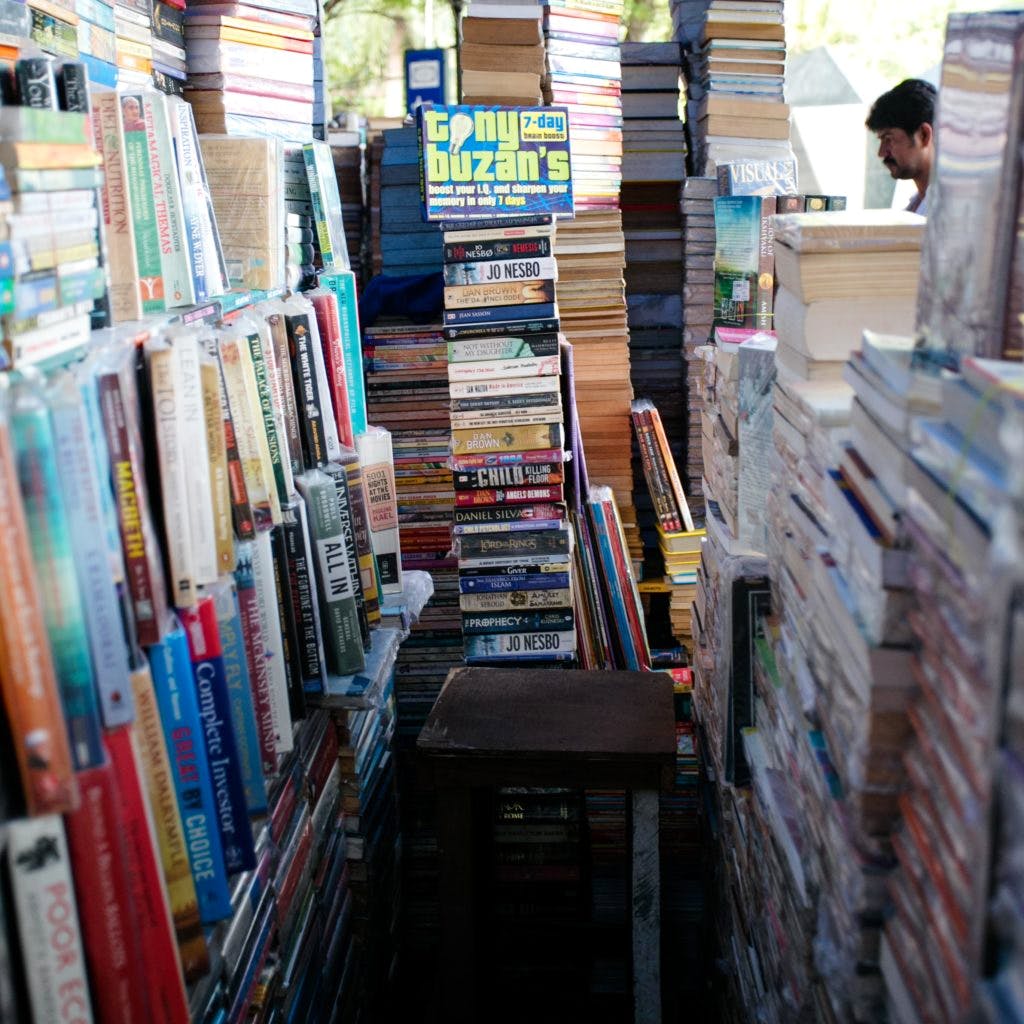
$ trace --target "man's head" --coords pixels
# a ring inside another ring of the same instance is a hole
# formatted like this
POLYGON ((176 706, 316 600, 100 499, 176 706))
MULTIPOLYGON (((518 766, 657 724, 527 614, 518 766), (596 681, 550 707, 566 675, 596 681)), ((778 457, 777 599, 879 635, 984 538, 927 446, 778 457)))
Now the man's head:
POLYGON ((908 79, 878 98, 872 107, 866 122, 868 129, 876 134, 879 140, 878 155, 895 179, 913 179, 920 189, 927 186, 934 152, 933 131, 936 91, 931 84, 919 79, 908 79))

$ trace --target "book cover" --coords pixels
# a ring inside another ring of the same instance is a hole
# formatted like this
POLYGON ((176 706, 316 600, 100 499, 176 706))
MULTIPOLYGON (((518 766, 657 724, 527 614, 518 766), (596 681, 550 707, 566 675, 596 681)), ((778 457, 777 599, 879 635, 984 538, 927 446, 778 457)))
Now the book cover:
POLYGON ((197 894, 188 855, 184 828, 161 719, 149 666, 145 659, 141 659, 132 674, 132 689, 137 711, 132 731, 156 836, 163 877, 175 931, 180 961, 186 977, 195 978, 208 968, 208 951, 202 929, 197 894))
POLYGON ((122 93, 117 97, 121 108, 128 201, 135 242, 135 261, 141 291, 142 313, 162 312, 166 307, 169 289, 164 277, 164 267, 153 184, 155 172, 151 169, 147 125, 144 115, 144 93, 122 93))
POLYGON ((314 211, 314 220, 324 269, 330 272, 336 269, 349 270, 349 260, 336 173, 330 147, 325 142, 307 142, 303 147, 303 153, 314 211))
POLYGON ((113 769, 119 796, 121 828, 129 863, 130 902, 136 910, 140 926, 139 941, 136 953, 143 965, 149 997, 150 1019, 167 1024, 189 1024, 190 1017, 171 913, 163 878, 147 797, 142 784, 138 753, 129 726, 105 732, 104 745, 113 769))
POLYGON ((119 601, 108 540, 107 521, 92 452, 91 431, 80 388, 72 375, 68 373, 55 377, 48 391, 47 400, 53 432, 54 448, 74 554, 74 561, 88 633, 103 723, 109 728, 130 722, 134 714, 122 605, 119 601))
POLYGON ((445 262, 443 269, 444 282, 446 286, 478 286, 501 283, 510 284, 519 281, 557 281, 557 264, 553 256, 536 258, 522 258, 483 260, 472 262, 445 262))
POLYGON ((194 686, 187 640, 183 628, 178 623, 147 651, 159 711, 170 760, 174 787, 186 834, 186 849, 202 922, 209 925, 228 916, 232 913, 228 882, 217 822, 212 778, 194 686))
POLYGON ((32 1015, 35 1022, 66 1020, 68 1010, 84 1024, 94 1021, 82 940, 72 881, 71 864, 63 822, 59 816, 51 814, 35 818, 14 820, 6 825, 7 863, 32 1015))
POLYGON ((15 388, 10 415, 10 429, 33 562, 41 587, 42 611, 63 706, 73 763, 78 770, 102 763, 103 753, 100 738, 100 717, 88 636, 74 562, 75 558, 62 497, 51 424, 46 406, 33 381, 24 381, 15 388))
POLYGON ((200 719, 209 762, 224 861, 229 874, 255 867, 255 848, 248 813, 232 716, 231 702, 213 598, 204 595, 195 607, 181 612, 181 620, 188 640, 200 719))
POLYGON ((774 231, 773 226, 777 203, 775 196, 762 196, 761 200, 758 261, 757 299, 755 325, 758 330, 769 331, 774 330, 773 300, 774 288, 774 231))
POLYGON ((274 713, 274 700, 271 690, 271 679, 266 647, 264 640, 259 598, 256 589, 253 560, 254 556, 254 542, 239 542, 234 576, 240 619, 240 626, 249 677, 261 764, 265 774, 273 774, 277 768, 277 761, 274 713))
POLYGON ((335 483, 322 470, 311 470, 299 476, 296 483, 306 505, 310 536, 316 559, 316 580, 326 664, 329 672, 342 676, 361 671, 365 664, 355 593, 355 585, 350 572, 348 555, 345 546, 335 483))
POLYGON ((320 286, 328 289, 334 293, 337 299, 341 336, 341 344, 344 357, 345 379, 353 434, 357 435, 367 429, 367 413, 356 283, 355 273, 351 272, 336 272, 322 274, 319 279, 320 286))
POLYGON ((79 912, 84 951, 96 1016, 102 1021, 130 1024, 148 1016, 146 981, 136 952, 138 947, 138 923, 136 913, 129 900, 128 864, 119 817, 119 798, 111 764, 106 764, 78 773, 81 801, 77 809, 64 817, 79 912))
POLYGON ((715 260, 714 324, 724 326, 753 327, 755 323, 758 282, 760 266, 761 210, 761 198, 757 196, 717 197, 714 202, 716 235, 715 260))
POLYGON ((356 535, 356 518, 353 510, 347 471, 345 467, 335 463, 329 463, 324 470, 336 485, 339 512, 341 519, 343 537, 349 562, 349 571, 354 583, 354 590, 364 648, 368 650, 370 642, 370 629, 364 593, 359 548, 356 535))
POLYGON ((399 528, 391 433, 382 428, 371 427, 357 437, 357 445, 362 471, 364 500, 382 594, 401 593, 402 587, 399 528))

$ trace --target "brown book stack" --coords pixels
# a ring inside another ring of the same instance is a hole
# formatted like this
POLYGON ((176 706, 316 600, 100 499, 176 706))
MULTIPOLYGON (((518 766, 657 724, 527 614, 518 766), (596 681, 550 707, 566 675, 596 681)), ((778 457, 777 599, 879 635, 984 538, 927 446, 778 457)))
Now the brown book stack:
POLYGON ((681 201, 684 255, 682 315, 683 345, 686 373, 688 419, 685 470, 687 489, 694 515, 699 519, 703 500, 703 464, 701 440, 701 413, 703 402, 701 364, 697 350, 708 342, 711 335, 714 307, 714 253, 715 247, 714 198, 718 192, 714 178, 689 177, 683 184, 681 201))
POLYGON ((462 20, 459 56, 462 102, 469 104, 517 106, 535 106, 541 104, 541 81, 544 71, 545 57, 541 27, 541 6, 478 2, 471 5, 467 16, 462 20))
POLYGON ((775 240, 777 293, 774 318, 778 340, 777 357, 779 380, 839 379, 849 354, 859 346, 861 333, 866 328, 890 334, 910 334, 913 328, 925 220, 915 214, 885 210, 793 214, 777 217, 775 240), (863 303, 865 294, 873 297, 870 304, 863 303))
POLYGON ((559 221, 554 250, 559 271, 558 300, 562 331, 574 348, 577 404, 582 435, 585 442, 590 481, 613 487, 633 560, 641 558, 642 550, 633 501, 633 477, 631 461, 631 397, 629 342, 623 274, 625 262, 625 242, 620 211, 577 212, 574 220, 559 221))

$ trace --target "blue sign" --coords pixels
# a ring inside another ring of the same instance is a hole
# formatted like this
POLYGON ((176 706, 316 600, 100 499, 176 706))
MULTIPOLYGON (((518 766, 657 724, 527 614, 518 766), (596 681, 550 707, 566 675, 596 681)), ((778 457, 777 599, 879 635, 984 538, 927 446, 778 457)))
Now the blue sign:
POLYGON ((440 48, 425 50, 406 50, 405 55, 405 75, 407 110, 414 115, 420 107, 428 103, 445 104, 446 66, 446 51, 440 48))

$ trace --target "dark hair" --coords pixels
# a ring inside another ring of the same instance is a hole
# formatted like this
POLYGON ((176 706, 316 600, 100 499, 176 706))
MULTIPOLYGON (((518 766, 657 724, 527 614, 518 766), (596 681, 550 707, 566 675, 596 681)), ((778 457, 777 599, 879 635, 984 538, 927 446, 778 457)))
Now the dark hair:
POLYGON ((874 133, 890 128, 899 128, 912 136, 924 123, 933 124, 937 90, 930 83, 920 79, 907 79, 879 97, 873 105, 866 121, 867 128, 874 133))

